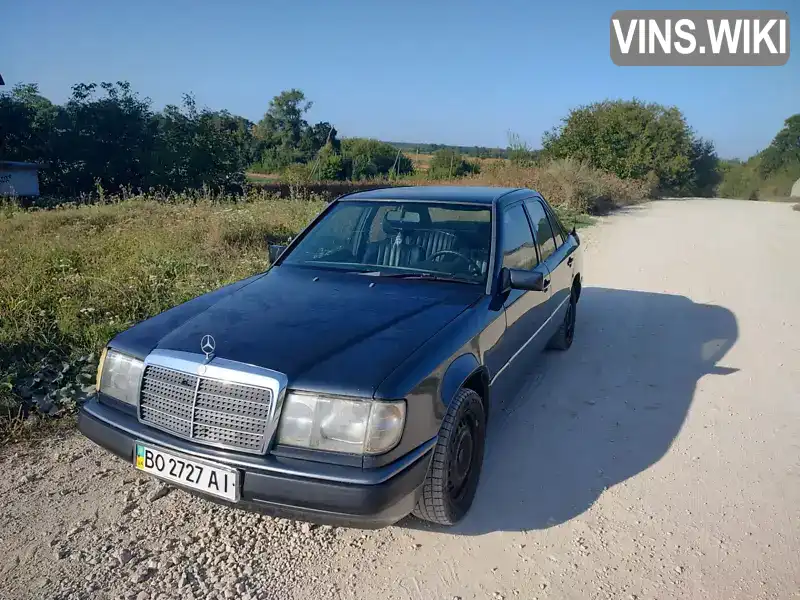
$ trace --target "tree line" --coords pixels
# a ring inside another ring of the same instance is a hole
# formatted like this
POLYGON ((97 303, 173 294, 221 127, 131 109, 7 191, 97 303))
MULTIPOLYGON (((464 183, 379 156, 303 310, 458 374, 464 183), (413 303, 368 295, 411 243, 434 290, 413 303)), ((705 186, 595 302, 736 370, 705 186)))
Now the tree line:
MULTIPOLYGON (((430 145, 396 144, 361 138, 340 139, 334 126, 328 122, 309 123, 306 117, 312 104, 299 89, 284 90, 270 101, 263 117, 257 123, 231 113, 198 108, 194 99, 186 94, 181 104, 154 110, 149 99, 138 96, 127 82, 74 85, 69 99, 60 106, 43 97, 34 84, 20 85, 0 95, 0 159, 41 162, 40 187, 44 193, 71 196, 102 190, 113 194, 125 189, 140 190, 160 189, 178 191, 202 188, 231 191, 243 188, 246 170, 275 174, 288 181, 388 179, 412 175, 415 166, 403 150, 434 150, 426 176, 433 179, 465 176, 479 172, 480 163, 467 157, 501 153, 496 149, 430 145)), ((603 101, 570 110, 561 123, 543 136, 541 149, 532 149, 513 133, 501 156, 521 166, 535 166, 551 159, 572 158, 623 178, 646 180, 654 191, 678 195, 710 195, 736 177, 788 178, 799 169, 800 114, 792 117, 770 146, 745 164, 719 161, 713 143, 697 135, 677 108, 635 101, 603 101)))

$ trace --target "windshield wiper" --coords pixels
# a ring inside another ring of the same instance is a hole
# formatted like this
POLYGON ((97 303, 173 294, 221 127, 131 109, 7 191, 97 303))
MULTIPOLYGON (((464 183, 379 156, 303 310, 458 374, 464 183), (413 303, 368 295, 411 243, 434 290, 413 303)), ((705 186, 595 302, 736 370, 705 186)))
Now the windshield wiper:
POLYGON ((418 279, 435 281, 451 282, 469 284, 477 284, 478 282, 468 279, 438 275, 431 273, 422 273, 418 272, 410 273, 406 273, 402 272, 398 273, 379 273, 378 276, 381 277, 403 279, 418 279))

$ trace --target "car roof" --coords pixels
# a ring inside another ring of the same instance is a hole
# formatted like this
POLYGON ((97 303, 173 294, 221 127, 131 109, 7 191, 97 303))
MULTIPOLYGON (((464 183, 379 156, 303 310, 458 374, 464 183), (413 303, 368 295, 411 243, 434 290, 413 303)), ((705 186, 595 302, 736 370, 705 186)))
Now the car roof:
POLYGON ((527 197, 537 193, 533 191, 521 188, 474 186, 406 186, 402 187, 389 187, 353 193, 340 197, 339 201, 365 200, 391 200, 395 201, 400 200, 481 204, 489 206, 497 202, 502 198, 503 202, 520 197, 527 197))

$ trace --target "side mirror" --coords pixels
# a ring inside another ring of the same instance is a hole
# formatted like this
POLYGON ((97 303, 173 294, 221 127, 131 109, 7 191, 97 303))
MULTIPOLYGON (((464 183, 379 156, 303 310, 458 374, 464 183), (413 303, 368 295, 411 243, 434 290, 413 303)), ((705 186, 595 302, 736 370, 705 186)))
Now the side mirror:
POLYGON ((501 274, 501 290, 514 289, 532 291, 544 291, 545 287, 544 276, 541 272, 518 269, 510 269, 504 268, 501 274))
POLYGON ((269 259, 271 264, 274 264, 286 248, 288 246, 284 245, 270 244, 268 250, 269 259))

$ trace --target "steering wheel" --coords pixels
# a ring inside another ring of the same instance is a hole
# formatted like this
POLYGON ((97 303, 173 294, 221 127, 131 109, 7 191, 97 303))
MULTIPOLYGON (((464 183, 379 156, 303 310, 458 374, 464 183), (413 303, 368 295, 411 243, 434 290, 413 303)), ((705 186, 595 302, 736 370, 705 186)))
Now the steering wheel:
POLYGON ((471 259, 455 251, 449 250, 440 250, 431 255, 427 260, 432 261, 441 256, 453 256, 462 261, 466 264, 470 272, 478 275, 482 274, 482 270, 478 263, 471 259))

